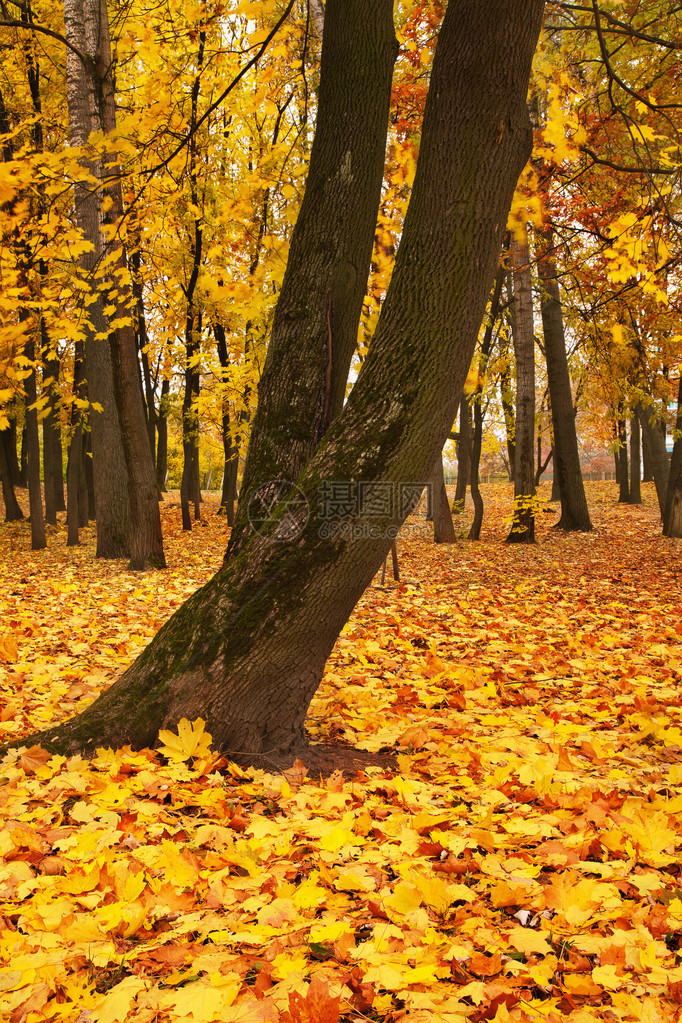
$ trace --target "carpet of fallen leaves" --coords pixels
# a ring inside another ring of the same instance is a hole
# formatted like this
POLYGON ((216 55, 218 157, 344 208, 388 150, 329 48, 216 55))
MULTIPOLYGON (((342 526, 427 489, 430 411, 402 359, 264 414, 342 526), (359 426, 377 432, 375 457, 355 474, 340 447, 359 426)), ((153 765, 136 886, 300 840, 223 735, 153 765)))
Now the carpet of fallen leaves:
MULTIPOLYGON (((543 514, 537 544, 529 548, 502 544, 512 495, 506 485, 484 487, 487 509, 482 542, 436 547, 418 518, 399 543, 402 583, 374 581, 339 640, 309 718, 315 739, 398 750, 398 770, 316 779, 299 766, 285 774, 238 770, 213 754, 201 721, 181 724, 178 734, 164 733, 157 751, 100 750, 92 761, 51 757, 37 748, 8 756, 0 766, 0 1017, 14 1023, 172 1023, 395 1021, 674 1021, 682 1015, 682 715, 679 695, 682 596, 678 572, 679 541, 662 539, 650 487, 641 508, 616 505, 614 484, 588 486, 595 531, 570 537, 551 531, 555 515, 543 514)), ((49 550, 31 554, 26 525, 1 526, 0 740, 13 740, 79 710, 130 661, 180 601, 219 566, 226 527, 208 498, 206 523, 183 535, 177 506, 164 502, 168 572, 134 576, 121 564, 94 563, 92 537, 79 549, 66 549, 63 526, 49 532, 49 550)))

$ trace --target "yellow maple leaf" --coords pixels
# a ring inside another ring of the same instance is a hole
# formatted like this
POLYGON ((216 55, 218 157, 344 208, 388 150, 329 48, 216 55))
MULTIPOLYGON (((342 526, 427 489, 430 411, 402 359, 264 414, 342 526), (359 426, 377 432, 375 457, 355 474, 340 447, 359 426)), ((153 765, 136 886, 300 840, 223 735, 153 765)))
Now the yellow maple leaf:
POLYGON ((515 926, 509 936, 510 943, 516 950, 525 954, 539 954, 546 955, 552 952, 552 948, 545 937, 541 933, 530 928, 525 928, 521 926, 515 926))
POLYGON ((159 740, 165 744, 159 747, 159 752, 173 761, 186 761, 193 757, 205 757, 209 755, 212 736, 204 730, 205 721, 200 717, 191 723, 184 717, 178 723, 178 734, 162 729, 159 733, 159 740))

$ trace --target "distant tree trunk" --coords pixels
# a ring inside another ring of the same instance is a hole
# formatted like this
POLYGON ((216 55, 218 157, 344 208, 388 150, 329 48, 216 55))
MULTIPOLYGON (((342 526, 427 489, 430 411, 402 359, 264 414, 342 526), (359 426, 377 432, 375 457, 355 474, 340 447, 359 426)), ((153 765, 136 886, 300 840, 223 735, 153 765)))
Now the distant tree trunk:
POLYGON ((323 39, 324 18, 324 6, 322 0, 309 0, 309 7, 313 20, 316 33, 320 41, 323 39))
POLYGON ((195 502, 195 519, 200 518, 197 497, 198 465, 198 432, 199 428, 197 402, 199 396, 200 380, 197 362, 199 355, 201 324, 201 316, 195 317, 195 309, 192 301, 192 306, 188 307, 185 336, 186 360, 184 390, 182 408, 183 464, 180 492, 183 530, 191 532, 190 503, 195 502))
POLYGON ((42 423, 43 447, 43 466, 44 482, 45 516, 46 523, 50 525, 57 525, 57 471, 61 482, 62 466, 57 466, 56 453, 56 446, 54 442, 55 422, 55 403, 54 387, 55 383, 54 368, 48 368, 46 342, 44 323, 41 317, 43 358, 43 394, 46 400, 44 416, 42 423))
POLYGON ((92 431, 85 428, 83 432, 82 451, 81 498, 81 515, 80 524, 85 527, 91 521, 97 521, 97 509, 94 479, 94 472, 92 448, 92 431))
POLYGON ((14 486, 24 488, 26 487, 26 480, 22 478, 22 472, 17 453, 17 448, 18 430, 17 426, 16 409, 12 412, 8 412, 9 424, 9 443, 7 444, 6 455, 11 481, 14 486))
MULTIPOLYGON (((221 502, 218 514, 226 513, 228 526, 232 527, 234 523, 235 511, 235 502, 237 498, 238 459, 239 453, 238 447, 233 440, 230 422, 230 404, 226 391, 222 397, 222 436, 224 456, 224 467, 221 502)), ((217 348, 224 384, 226 383, 229 369, 229 357, 225 327, 220 321, 216 320, 213 325, 217 348)))
POLYGON ((514 480, 516 426, 511 375, 508 361, 506 356, 500 372, 500 395, 505 424, 505 434, 507 453, 507 469, 510 482, 514 480))
POLYGON ((11 428, 0 430, 0 476, 2 484, 3 498, 5 509, 5 522, 22 520, 24 516, 15 494, 10 467, 9 454, 13 444, 13 440, 11 428))
POLYGON ((641 422, 638 414, 638 421, 640 421, 641 442, 643 470, 642 477, 642 482, 654 482, 654 476, 652 466, 652 457, 649 444, 649 438, 647 432, 641 428, 641 422))
MULTIPOLYGON (((41 550, 46 546, 45 533, 45 519, 43 513, 43 497, 40 482, 40 433, 38 429, 38 410, 36 406, 38 395, 36 365, 36 344, 33 332, 35 328, 29 309, 19 309, 19 322, 26 325, 24 348, 24 355, 30 372, 24 381, 27 452, 29 492, 29 507, 31 519, 31 550, 41 550)), ((29 279, 22 273, 20 287, 22 283, 29 289, 29 279)), ((24 264, 28 273, 28 261, 24 264)))
POLYGON ((663 536, 682 538, 682 377, 680 377, 678 388, 677 413, 674 442, 669 474, 663 522, 663 536))
POLYGON ((163 377, 157 419, 157 429, 158 439, 156 469, 156 482, 160 494, 167 492, 166 481, 168 471, 167 457, 168 453, 168 416, 170 405, 170 382, 168 378, 163 377))
POLYGON ((445 484, 443 460, 441 451, 435 461, 430 478, 432 497, 432 510, 434 533, 434 543, 455 543, 456 537, 445 484))
POLYGON ((664 436, 661 427, 661 422, 652 405, 646 406, 641 402, 635 407, 642 431, 642 435, 649 450, 650 458, 650 465, 653 475, 661 517, 664 521, 670 466, 669 457, 666 449, 664 436))
POLYGON ((457 442, 457 450, 458 468, 455 495, 452 506, 452 512, 459 515, 464 511, 467 489, 471 476, 470 448, 471 444, 471 407, 467 396, 462 394, 459 413, 459 436, 457 442))
POLYGON ((543 237, 544 252, 538 264, 541 284, 541 309, 552 421, 554 477, 558 482, 561 504, 561 516, 556 528, 570 531, 588 531, 592 529, 582 476, 575 423, 575 412, 568 366, 559 283, 553 251, 553 232, 548 228, 543 237))
MULTIPOLYGON (((484 504, 479 485, 479 469, 482 444, 483 412, 482 401, 484 382, 493 341, 494 328, 499 314, 499 308, 504 281, 506 274, 506 268, 503 261, 498 269, 492 296, 488 320, 482 341, 478 364, 478 372, 476 386, 472 400, 473 408, 473 430, 470 437, 469 450, 471 492, 474 508, 474 517, 468 535, 468 540, 479 540, 484 511, 484 504)), ((505 248, 509 247, 506 241, 505 248)))
POLYGON ((636 412, 631 416, 630 423, 630 483, 629 504, 642 504, 640 481, 641 473, 640 432, 639 421, 636 412))
POLYGON ((136 305, 137 339, 137 346, 142 367, 144 394, 144 408, 152 461, 156 464, 156 436, 157 418, 154 389, 150 367, 148 350, 149 340, 147 331, 141 271, 141 258, 139 248, 130 255, 130 264, 132 272, 132 287, 136 305))
POLYGON ((84 369, 84 360, 83 341, 77 338, 75 348, 73 374, 73 396, 75 400, 71 407, 70 428, 71 432, 67 458, 67 498, 66 502, 67 524, 67 546, 75 546, 79 544, 79 528, 88 523, 87 506, 87 493, 84 501, 85 519, 83 523, 81 513, 83 506, 82 493, 84 485, 83 450, 84 446, 83 413, 75 402, 83 399, 86 392, 84 369))
POLYGON ((519 543, 533 543, 535 534, 534 438, 535 424, 535 385, 533 307, 529 249, 527 236, 523 242, 513 239, 510 248, 513 274, 514 314, 513 342, 516 362, 517 386, 514 482, 514 510, 512 526, 506 542, 519 543))
POLYGON ((67 470, 67 546, 75 546, 79 544, 80 509, 80 495, 82 468, 82 423, 79 416, 72 433, 68 451, 67 470))
MULTIPOLYGON (((191 531, 190 502, 194 503, 194 520, 200 519, 199 466, 199 426, 197 405, 200 391, 199 360, 203 320, 202 311, 196 300, 196 287, 203 258, 203 217, 197 213, 194 218, 190 237, 191 265, 188 281, 184 288, 186 303, 185 330, 185 348, 186 352, 185 381, 182 409, 183 467, 180 492, 183 530, 191 531)), ((198 177, 198 157, 196 133, 193 129, 198 120, 198 102, 206 36, 205 31, 200 31, 196 62, 197 70, 191 93, 191 106, 188 180, 192 205, 197 211, 199 204, 198 177)))
POLYGON ((619 447, 617 452, 619 471, 619 503, 629 503, 630 497, 627 443, 627 426, 625 418, 619 418, 617 423, 619 447))
MULTIPOLYGON (((338 634, 390 549, 392 532, 409 513, 416 488, 407 481, 424 481, 449 434, 486 306, 516 180, 531 153, 532 139, 525 99, 544 6, 541 0, 458 0, 448 6, 438 40, 421 135, 419 162, 392 277, 371 347, 346 404, 296 478, 298 498, 280 500, 262 531, 252 529, 240 551, 180 608, 126 673, 81 715, 29 740, 61 753, 86 752, 111 742, 143 746, 157 742, 159 727, 177 727, 178 719, 203 716, 217 749, 246 752, 253 758, 279 751, 282 760, 303 743, 306 713, 338 634), (338 535, 324 535, 316 501, 324 480, 408 488, 409 500, 379 514, 356 505, 343 517, 338 535)), ((327 0, 325 38, 337 42, 351 11, 365 11, 367 32, 348 36, 348 47, 338 58, 361 69, 374 35, 372 14, 380 9, 390 23, 392 3, 327 0)), ((258 484, 270 477, 271 461, 265 457, 251 469, 258 484)), ((334 222, 320 204, 321 221, 314 235, 334 234, 334 222)), ((294 390, 289 403, 292 435, 301 425, 294 390)), ((288 349, 280 340, 272 359, 286 368, 288 349)), ((310 290, 301 290, 300 300, 311 300, 310 290)), ((290 467, 283 465, 283 478, 290 478, 290 467)))

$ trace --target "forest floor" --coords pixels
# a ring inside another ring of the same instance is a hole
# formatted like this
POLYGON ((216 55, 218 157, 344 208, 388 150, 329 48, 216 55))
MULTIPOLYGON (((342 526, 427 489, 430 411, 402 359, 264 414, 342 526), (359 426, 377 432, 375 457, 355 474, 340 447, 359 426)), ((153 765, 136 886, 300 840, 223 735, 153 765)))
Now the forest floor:
MULTIPOLYGON (((374 579, 340 638, 309 716, 313 740, 396 752, 396 767, 320 778, 299 765, 286 773, 239 769, 214 755, 201 722, 186 723, 156 751, 102 750, 90 761, 52 757, 37 748, 9 755, 0 766, 0 1017, 14 1023, 210 1023, 276 1023, 523 1021, 678 1021, 682 1013, 682 764, 680 541, 661 538, 653 488, 646 484, 642 507, 618 506, 615 484, 594 482, 587 490, 595 531, 567 536, 551 530, 557 511, 541 513, 535 546, 505 545, 512 490, 501 483, 483 487, 486 510, 481 542, 435 547, 421 519, 399 541, 401 584, 374 579)), ((65 528, 48 529, 48 550, 32 554, 27 524, 0 525, 0 742, 13 741, 79 711, 131 661, 178 604, 220 565, 227 528, 209 495, 203 523, 183 535, 177 498, 170 494, 162 507, 169 571, 135 576, 121 563, 95 563, 93 531, 81 547, 67 550, 65 528)))

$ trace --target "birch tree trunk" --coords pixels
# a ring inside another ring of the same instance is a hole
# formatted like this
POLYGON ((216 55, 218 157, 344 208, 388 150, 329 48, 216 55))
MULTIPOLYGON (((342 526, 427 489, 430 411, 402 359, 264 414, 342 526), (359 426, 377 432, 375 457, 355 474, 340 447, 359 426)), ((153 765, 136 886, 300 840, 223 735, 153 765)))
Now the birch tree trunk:
MULTIPOLYGON (((91 308, 91 330, 85 345, 86 372, 90 399, 102 405, 102 413, 91 412, 93 466, 97 512, 97 556, 115 557, 131 554, 130 568, 165 567, 154 465, 148 439, 134 331, 130 317, 131 303, 119 275, 126 269, 126 257, 122 244, 103 284, 108 288, 108 298, 115 306, 118 326, 112 330, 105 315, 102 293, 94 278, 105 249, 104 226, 118 224, 123 213, 120 174, 111 153, 106 154, 106 180, 101 159, 93 161, 90 169, 103 184, 101 189, 80 185, 76 206, 78 223, 85 237, 93 244, 93 251, 83 255, 83 266, 92 276, 98 295, 91 308)), ((67 91, 71 143, 83 147, 92 132, 111 133, 116 127, 109 29, 106 0, 64 0, 65 36, 74 47, 88 58, 85 62, 67 46, 67 91)))

